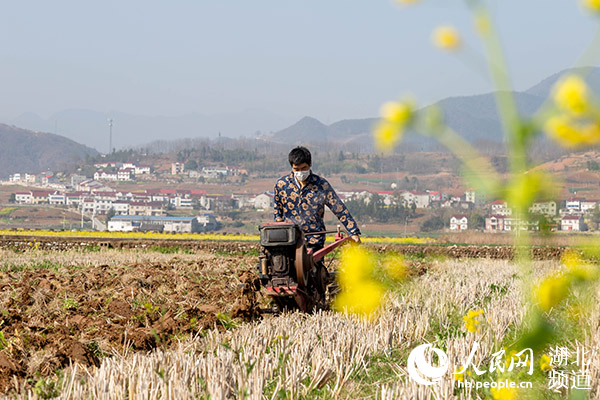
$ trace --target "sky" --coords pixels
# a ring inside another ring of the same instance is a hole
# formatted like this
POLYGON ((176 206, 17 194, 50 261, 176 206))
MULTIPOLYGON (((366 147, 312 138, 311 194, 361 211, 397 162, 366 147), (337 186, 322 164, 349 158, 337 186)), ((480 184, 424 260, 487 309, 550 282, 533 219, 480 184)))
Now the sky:
MULTIPOLYGON (((35 113, 45 118, 65 109, 78 108, 105 112, 116 111, 148 116, 177 116, 190 113, 210 115, 232 113, 255 109, 293 118, 309 115, 329 124, 347 118, 374 117, 383 102, 410 94, 423 106, 447 97, 484 93, 493 90, 492 85, 478 66, 482 49, 473 30, 471 17, 463 1, 441 0, 423 0, 415 6, 399 7, 390 0, 170 0, 106 0, 93 2, 77 0, 21 0, 1 4, 0 45, 0 122, 26 112, 35 113), (431 31, 440 24, 454 24, 464 37, 467 55, 452 55, 440 51, 431 45, 431 31)), ((514 88, 524 90, 551 75, 573 65, 596 30, 596 19, 583 13, 575 0, 498 0, 490 2, 506 51, 514 88)))

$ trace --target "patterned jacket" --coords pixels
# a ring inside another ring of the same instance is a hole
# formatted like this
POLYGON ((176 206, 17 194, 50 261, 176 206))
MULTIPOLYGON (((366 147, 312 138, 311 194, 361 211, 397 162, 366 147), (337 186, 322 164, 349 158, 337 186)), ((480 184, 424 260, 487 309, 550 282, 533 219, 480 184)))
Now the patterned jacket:
MULTIPOLYGON (((301 190, 292 173, 277 180, 274 191, 274 220, 280 219, 298 224, 304 232, 316 232, 325 230, 325 225, 323 220, 324 212, 324 206, 327 205, 344 226, 350 235, 359 235, 360 231, 357 224, 342 201, 335 192, 329 183, 324 179, 312 173, 308 176, 306 184, 301 190)), ((322 247, 325 241, 325 235, 312 235, 307 237, 308 247, 322 247)))

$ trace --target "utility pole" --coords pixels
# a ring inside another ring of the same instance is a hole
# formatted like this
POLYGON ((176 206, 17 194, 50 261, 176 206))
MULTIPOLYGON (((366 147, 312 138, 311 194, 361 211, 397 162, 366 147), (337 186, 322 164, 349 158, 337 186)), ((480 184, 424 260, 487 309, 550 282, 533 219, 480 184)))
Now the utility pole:
POLYGON ((110 117, 108 120, 109 130, 109 152, 106 154, 111 154, 112 152, 113 147, 112 146, 112 133, 113 121, 110 117))

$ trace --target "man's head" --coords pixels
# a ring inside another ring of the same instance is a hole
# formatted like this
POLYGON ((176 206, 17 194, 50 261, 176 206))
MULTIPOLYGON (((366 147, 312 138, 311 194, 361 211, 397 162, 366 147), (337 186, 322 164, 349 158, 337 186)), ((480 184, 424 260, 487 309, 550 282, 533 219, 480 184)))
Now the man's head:
POLYGON ((288 158, 293 171, 308 171, 312 164, 311 153, 306 147, 298 146, 290 151, 288 158))

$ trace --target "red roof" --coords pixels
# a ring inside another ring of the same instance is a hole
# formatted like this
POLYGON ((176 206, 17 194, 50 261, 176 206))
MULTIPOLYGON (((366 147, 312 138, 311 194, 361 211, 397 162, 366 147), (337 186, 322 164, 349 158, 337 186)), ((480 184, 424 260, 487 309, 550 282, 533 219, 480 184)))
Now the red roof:
POLYGON ((49 191, 33 191, 31 192, 34 197, 40 197, 47 196, 54 193, 55 192, 49 191))
POLYGON ((503 204, 507 203, 503 200, 496 200, 491 203, 493 204, 503 204))
POLYGON ((578 220, 582 218, 581 216, 565 216, 561 219, 564 220, 578 220))
POLYGON ((467 218, 468 220, 468 216, 464 214, 456 214, 451 216, 454 218, 458 219, 467 218))

